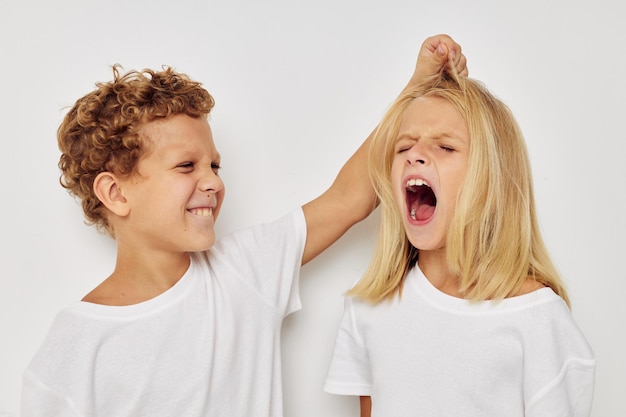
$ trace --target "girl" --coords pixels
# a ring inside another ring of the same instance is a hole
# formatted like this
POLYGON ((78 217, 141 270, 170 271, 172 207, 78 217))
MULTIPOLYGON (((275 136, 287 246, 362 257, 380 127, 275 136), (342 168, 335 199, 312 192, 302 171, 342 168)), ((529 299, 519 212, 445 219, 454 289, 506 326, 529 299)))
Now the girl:
POLYGON ((372 261, 363 278, 349 292, 324 390, 339 394, 361 396, 361 416, 551 416, 588 416, 592 403, 595 361, 591 348, 570 315, 568 296, 542 241, 536 215, 528 157, 522 133, 508 108, 476 81, 448 75, 433 88, 415 88, 398 98, 382 121, 370 149, 371 176, 382 205, 379 243, 372 261))

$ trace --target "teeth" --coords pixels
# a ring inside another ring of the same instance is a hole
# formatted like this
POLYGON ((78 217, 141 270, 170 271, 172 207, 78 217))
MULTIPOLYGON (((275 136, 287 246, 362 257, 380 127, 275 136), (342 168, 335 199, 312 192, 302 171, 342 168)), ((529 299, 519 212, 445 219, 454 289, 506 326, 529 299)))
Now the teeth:
MULTIPOLYGON (((412 187, 417 187, 426 186, 430 188, 430 186, 425 180, 417 178, 413 178, 406 181, 406 189, 413 188, 412 192, 416 190, 412 187)), ((416 220, 417 209, 415 208, 411 208, 410 213, 410 217, 412 220, 416 220)))
POLYGON ((204 207, 200 208, 196 208, 188 210, 192 213, 192 214, 204 217, 211 217, 213 212, 214 211, 210 208, 204 207))
POLYGON ((412 179, 408 180, 406 185, 407 187, 416 186, 426 186, 430 187, 430 186, 427 182, 422 179, 412 179))

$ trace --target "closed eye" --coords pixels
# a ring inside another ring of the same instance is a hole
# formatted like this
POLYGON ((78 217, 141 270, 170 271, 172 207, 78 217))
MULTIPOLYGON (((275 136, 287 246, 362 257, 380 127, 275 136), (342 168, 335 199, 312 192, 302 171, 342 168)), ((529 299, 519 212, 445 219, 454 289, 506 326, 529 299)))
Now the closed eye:
POLYGON ((212 169, 216 175, 221 168, 221 165, 218 163, 212 163, 211 166, 212 169))
POLYGON ((415 144, 411 143, 410 144, 404 143, 405 144, 398 143, 400 144, 397 144, 395 149, 396 153, 400 154, 410 150, 413 146, 415 144))
POLYGON ((440 149, 444 150, 446 152, 450 153, 455 152, 455 149, 447 146, 440 146, 440 149))
POLYGON ((417 142, 417 139, 410 137, 401 136, 396 140, 395 147, 394 151, 395 149, 396 154, 400 154, 405 152, 408 151, 413 148, 417 142))
POLYGON ((189 161, 187 162, 181 163, 176 166, 176 168, 180 168, 186 170, 190 170, 194 168, 194 163, 189 161))

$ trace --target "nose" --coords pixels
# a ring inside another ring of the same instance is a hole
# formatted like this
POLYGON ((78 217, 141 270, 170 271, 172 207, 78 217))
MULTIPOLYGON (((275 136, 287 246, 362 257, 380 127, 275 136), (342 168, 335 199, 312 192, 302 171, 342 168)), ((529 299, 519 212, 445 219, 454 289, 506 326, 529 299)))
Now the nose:
POLYGON ((222 180, 213 169, 208 169, 202 176, 198 183, 198 187, 200 191, 204 192, 213 193, 217 193, 223 189, 224 185, 222 180))
POLYGON ((410 165, 417 164, 424 165, 427 163, 428 159, 426 152, 423 145, 418 142, 406 152, 407 164, 410 165))

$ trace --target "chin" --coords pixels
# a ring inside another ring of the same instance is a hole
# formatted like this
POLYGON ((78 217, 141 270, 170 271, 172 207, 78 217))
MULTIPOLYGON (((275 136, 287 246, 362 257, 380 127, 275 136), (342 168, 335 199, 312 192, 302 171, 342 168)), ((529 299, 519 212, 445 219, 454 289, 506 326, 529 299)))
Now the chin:
POLYGON ((412 246, 421 251, 432 251, 439 250, 445 248, 445 244, 440 241, 435 241, 417 238, 407 237, 412 246))
POLYGON ((213 239, 208 242, 202 250, 203 251, 209 250, 210 249, 214 246, 215 242, 215 239, 213 239))
POLYGON ((193 249, 189 251, 192 252, 202 252, 206 251, 210 249, 214 246, 216 240, 214 236, 192 245, 193 249))

